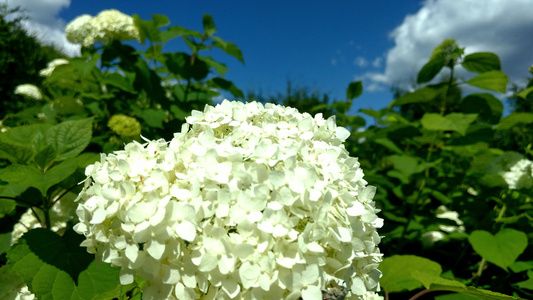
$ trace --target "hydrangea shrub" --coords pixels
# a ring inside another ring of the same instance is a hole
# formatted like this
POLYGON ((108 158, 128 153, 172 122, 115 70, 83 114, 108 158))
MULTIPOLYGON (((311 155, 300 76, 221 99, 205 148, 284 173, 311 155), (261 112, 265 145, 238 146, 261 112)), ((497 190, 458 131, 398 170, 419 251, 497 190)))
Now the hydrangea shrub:
POLYGON ((370 299, 379 288, 381 254, 378 247, 381 238, 375 230, 383 225, 372 199, 376 188, 367 185, 357 158, 350 157, 343 144, 350 134, 346 128, 336 126, 334 117, 325 120, 321 114, 312 116, 292 108, 271 104, 231 102, 226 100, 217 106, 206 106, 204 111, 194 111, 171 141, 155 140, 142 144, 135 142, 127 144, 124 150, 101 156, 101 161, 87 167, 85 186, 78 199, 76 231, 86 237, 82 245, 104 262, 121 267, 121 284, 130 284, 137 275, 148 281, 143 288, 143 299, 195 299, 200 296, 210 299, 299 299, 320 299, 325 286, 345 286, 350 299, 370 299))

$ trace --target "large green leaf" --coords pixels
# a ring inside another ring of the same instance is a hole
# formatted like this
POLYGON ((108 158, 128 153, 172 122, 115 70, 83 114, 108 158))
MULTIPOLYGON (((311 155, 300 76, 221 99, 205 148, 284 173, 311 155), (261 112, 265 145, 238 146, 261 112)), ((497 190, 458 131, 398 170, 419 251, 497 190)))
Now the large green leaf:
POLYGON ((204 14, 203 18, 203 22, 204 32, 206 37, 210 37, 215 33, 217 32, 212 16, 208 14, 204 14))
POLYGON ((180 26, 172 26, 167 29, 167 31, 164 31, 160 32, 160 34, 163 40, 163 42, 165 42, 176 37, 185 36, 189 36, 197 38, 202 38, 202 34, 196 31, 190 30, 180 26))
POLYGON ((116 87, 124 91, 135 94, 137 93, 133 86, 133 82, 128 79, 128 78, 117 73, 110 73, 106 75, 108 76, 103 77, 101 81, 102 83, 111 85, 116 87))
POLYGON ((169 21, 168 17, 164 15, 158 15, 154 14, 151 21, 142 20, 138 15, 134 14, 132 17, 135 24, 139 30, 141 43, 144 44, 146 38, 153 42, 161 42, 163 41, 161 37, 159 27, 168 25, 169 21))
POLYGON ((213 41, 212 45, 219 48, 226 53, 236 58, 241 62, 244 63, 244 61, 242 53, 240 49, 234 44, 230 42, 228 42, 218 37, 212 37, 213 41))
POLYGON ((66 121, 52 127, 45 133, 46 143, 49 145, 53 145, 57 153, 56 160, 64 160, 68 158, 74 157, 81 153, 88 145, 92 137, 92 125, 93 119, 90 118, 72 121, 66 121))
POLYGON ((381 285, 388 293, 414 290, 422 287, 423 285, 418 279, 424 275, 432 278, 441 274, 442 270, 441 266, 437 263, 425 258, 412 255, 395 255, 384 259, 380 266, 383 276, 380 280, 381 285))
POLYGON ((15 200, 10 199, 0 198, 0 218, 2 218, 7 215, 11 214, 15 209, 16 208, 16 204, 15 200))
POLYGON ((426 86, 422 88, 398 98, 391 102, 389 106, 391 107, 415 103, 424 103, 431 102, 441 93, 440 89, 433 86, 426 86))
POLYGON ((45 172, 42 172, 37 168, 30 166, 15 164, 7 166, 6 168, 0 169, 0 179, 14 185, 29 187, 34 187, 40 190, 42 195, 46 195, 48 189, 52 186, 62 181, 70 176, 78 168, 78 162, 76 158, 73 158, 66 160, 59 164, 54 166, 45 172))
POLYGON ((347 96, 347 100, 351 100, 350 101, 358 97, 362 94, 363 90, 363 86, 362 81, 354 81, 356 82, 351 82, 348 87, 346 92, 347 96))
POLYGON ((461 112, 466 113, 474 114, 475 113, 479 114, 480 119, 489 123, 494 124, 498 123, 503 113, 504 107, 502 101, 495 97, 491 94, 487 93, 475 93, 469 95, 462 100, 460 107, 461 112))
POLYGON ((500 62, 499 58, 496 54, 489 52, 479 52, 465 56, 462 65, 466 70, 473 72, 479 73, 483 73, 489 71, 499 71, 501 67, 500 66, 500 62))
POLYGON ((425 83, 430 81, 441 71, 444 66, 445 62, 445 57, 441 56, 436 56, 428 61, 422 68, 419 72, 417 78, 417 82, 418 84, 425 83))
POLYGON ((9 160, 13 163, 19 163, 23 164, 28 162, 33 157, 34 153, 31 142, 39 133, 42 137, 46 131, 51 127, 51 125, 33 124, 35 125, 30 125, 14 127, 7 131, 0 133, 0 158, 4 158, 9 160))
POLYGON ((165 58, 164 62, 169 71, 176 75, 180 76, 181 78, 188 79, 203 80, 209 73, 210 67, 207 63, 202 60, 197 59, 192 62, 191 56, 185 53, 181 52, 177 52, 173 53, 164 53, 165 58))
POLYGON ((452 113, 445 116, 441 116, 440 114, 430 113, 425 113, 421 120, 421 123, 423 127, 429 130, 446 131, 455 131, 459 133, 464 136, 470 124, 477 118, 477 114, 472 114, 452 113))
POLYGON ((532 96, 533 94, 533 86, 531 87, 530 87, 518 93, 518 96, 524 99, 527 99, 531 93, 532 96))
POLYGON ((210 67, 214 68, 217 73, 221 76, 224 77, 225 73, 229 70, 229 68, 223 64, 218 62, 214 60, 210 57, 207 57, 197 56, 197 59, 202 61, 208 65, 210 67))
POLYGON ((527 272, 528 278, 527 280, 516 283, 516 284, 518 287, 526 289, 531 290, 533 291, 533 270, 530 270, 527 272))
POLYGON ((482 257, 488 261, 506 270, 518 257, 526 248, 528 244, 528 240, 527 236, 524 232, 509 228, 504 228, 495 235, 483 230, 476 230, 469 235, 468 240, 476 252, 482 257))
POLYGON ((78 246, 83 237, 68 229, 63 237, 45 229, 34 229, 25 234, 8 252, 7 258, 11 271, 22 279, 39 299, 78 299, 82 300, 101 299, 112 299, 121 295, 121 286, 119 280, 119 268, 113 268, 109 264, 93 262, 94 256, 87 253, 86 249, 78 246))
POLYGON ((139 117, 143 119, 150 127, 159 128, 163 128, 163 123, 167 116, 165 112, 165 111, 157 109, 148 109, 144 110, 140 110, 136 112, 138 116, 139 117))
POLYGON ((244 94, 241 90, 237 88, 233 82, 225 80, 225 79, 217 77, 214 78, 206 82, 208 86, 209 86, 228 91, 234 95, 236 97, 240 98, 244 98, 244 94))
POLYGON ((482 73, 465 82, 468 84, 482 89, 489 90, 502 93, 505 93, 507 84, 509 79, 505 73, 501 71, 489 71, 482 73))
POLYGON ((517 113, 515 112, 503 118, 495 127, 496 130, 507 130, 519 124, 529 124, 533 123, 533 113, 517 113))

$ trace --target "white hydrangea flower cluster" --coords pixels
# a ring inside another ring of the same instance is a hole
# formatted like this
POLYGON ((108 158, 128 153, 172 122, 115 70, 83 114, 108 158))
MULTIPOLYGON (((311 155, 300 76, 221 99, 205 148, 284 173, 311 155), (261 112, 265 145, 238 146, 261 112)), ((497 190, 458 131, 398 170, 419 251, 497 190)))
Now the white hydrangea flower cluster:
POLYGON ((14 93, 17 94, 25 96, 36 100, 40 100, 42 99, 42 95, 38 87, 32 84, 22 84, 17 86, 16 87, 14 93))
POLYGON ((376 230, 383 225, 373 201, 375 188, 367 185, 357 158, 351 157, 342 144, 350 134, 345 128, 336 126, 334 117, 325 120, 320 113, 314 117, 293 108, 270 104, 232 102, 225 100, 215 107, 206 106, 204 112, 194 111, 171 141, 155 140, 143 145, 136 142, 128 143, 124 150, 101 156, 101 161, 87 167, 85 187, 80 194, 77 212, 80 222, 73 228, 87 239, 81 244, 105 262, 121 267, 121 284, 129 284, 137 274, 148 281, 143 290, 143 299, 300 299, 320 299, 326 285, 346 285, 347 299, 376 299, 381 273, 377 268, 382 256, 377 246, 381 239, 376 230))
POLYGON ((509 172, 502 172, 501 174, 504 179, 509 186, 510 189, 531 189, 533 186, 533 162, 529 160, 525 159, 521 159, 511 166, 509 172))
POLYGON ((133 18, 114 9, 101 11, 95 18, 86 14, 78 17, 69 23, 66 27, 65 31, 67 39, 70 43, 80 44, 86 47, 91 47, 95 42, 99 42, 106 44, 114 40, 118 40, 122 41, 129 40, 140 40, 140 35, 138 29, 134 23, 133 18))
POLYGON ((487 164, 487 173, 500 174, 508 185, 510 189, 531 189, 533 186, 533 162, 525 158, 522 154, 511 151, 507 151, 487 164))
POLYGON ((423 245, 427 246, 431 246, 436 242, 445 239, 447 234, 454 232, 465 232, 464 223, 459 217, 459 212, 449 210, 446 206, 442 205, 436 209, 436 217, 442 219, 446 219, 455 222, 456 225, 439 224, 438 226, 441 231, 429 231, 422 234, 422 241, 423 245))
POLYGON ((18 276, 11 272, 11 269, 9 265, 4 265, 0 267, 0 299, 5 300, 32 300, 36 299, 35 295, 30 292, 28 288, 24 283, 18 276))
POLYGON ((52 60, 48 63, 46 68, 42 69, 39 73, 39 75, 45 77, 49 77, 55 69, 56 67, 62 65, 67 64, 70 62, 68 60, 60 58, 52 60))

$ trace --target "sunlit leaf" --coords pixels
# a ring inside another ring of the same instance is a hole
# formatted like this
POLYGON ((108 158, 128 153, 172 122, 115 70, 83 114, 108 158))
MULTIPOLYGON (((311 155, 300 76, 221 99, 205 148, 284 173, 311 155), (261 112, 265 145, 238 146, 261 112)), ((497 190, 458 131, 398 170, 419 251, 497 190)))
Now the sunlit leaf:
POLYGON ((505 93, 507 84, 509 79, 505 73, 500 71, 487 71, 476 76, 465 82, 468 84, 482 89, 489 90, 502 93, 505 93))
POLYGON ((524 232, 509 228, 504 228, 494 235, 489 232, 482 230, 475 230, 469 235, 468 239, 473 248, 481 257, 505 270, 512 264, 525 249, 528 244, 528 240, 527 236, 524 232))
POLYGON ((423 127, 429 130, 446 131, 455 131, 459 133, 464 136, 469 126, 472 122, 476 120, 478 114, 472 114, 452 113, 445 116, 441 116, 440 114, 432 113, 425 113, 421 120, 421 123, 423 127))
POLYGON ((351 82, 348 87, 346 92, 347 96, 347 100, 352 100, 358 97, 362 94, 363 90, 363 86, 362 81, 354 81, 356 82, 351 82))
POLYGON ((500 71, 500 62, 499 58, 496 54, 489 52, 476 52, 478 53, 473 53, 465 56, 462 65, 465 69, 471 72, 481 73, 489 71, 500 71))
POLYGON ((422 68, 419 72, 417 78, 417 83, 422 84, 420 83, 425 83, 430 81, 441 71, 444 66, 445 62, 445 58, 442 56, 436 56, 436 57, 429 60, 422 68))

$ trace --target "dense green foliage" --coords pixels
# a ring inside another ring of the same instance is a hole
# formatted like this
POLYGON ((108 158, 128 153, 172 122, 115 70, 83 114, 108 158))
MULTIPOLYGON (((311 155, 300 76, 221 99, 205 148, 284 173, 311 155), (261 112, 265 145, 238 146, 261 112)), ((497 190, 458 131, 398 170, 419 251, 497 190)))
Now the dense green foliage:
MULTIPOLYGON (((284 99, 258 99, 278 102, 310 112, 336 116, 339 125, 349 128, 352 134, 345 146, 353 156, 358 157, 369 183, 377 187, 376 201, 386 225, 379 232, 384 238, 379 246, 384 254, 382 289, 392 299, 420 298, 427 299, 466 299, 458 294, 446 295, 441 291, 455 292, 483 299, 533 298, 533 251, 531 247, 533 216, 532 189, 510 188, 496 167, 515 162, 517 157, 531 158, 533 115, 529 110, 519 110, 503 118, 503 105, 496 95, 506 92, 507 76, 501 71, 498 57, 491 53, 475 53, 468 55, 452 40, 446 40, 436 49, 418 75, 417 81, 421 88, 397 98, 380 111, 364 109, 360 112, 375 119, 375 125, 366 127, 363 117, 347 115, 353 102, 364 91, 361 82, 353 82, 347 87, 346 101, 331 102, 324 95, 289 92, 284 99), (460 80, 453 73, 458 65, 475 74, 470 80, 460 80), (463 95, 464 86, 473 86, 486 91, 463 95), (435 78, 443 69, 447 71, 447 78, 440 83, 435 78)), ((0 140, 0 156, 4 167, 0 169, 0 215, 3 232, 0 236, 1 265, 40 298, 61 299, 139 299, 140 280, 128 286, 120 286, 117 270, 106 264, 96 264, 71 229, 74 219, 54 214, 54 209, 76 205, 72 202, 81 188, 78 183, 84 179, 84 168, 99 159, 99 152, 108 152, 121 148, 124 142, 141 139, 139 133, 151 139, 172 137, 192 109, 200 110, 224 89, 241 99, 245 96, 233 83, 224 79, 227 66, 199 53, 215 47, 243 62, 243 55, 236 46, 219 38, 212 17, 203 16, 204 33, 170 25, 167 16, 154 15, 151 21, 133 16, 146 45, 138 48, 118 41, 105 45, 82 49, 82 55, 59 67, 39 85, 45 100, 23 110, 15 106, 5 109, 0 117, 4 120, 0 140), (55 229, 32 229, 11 246, 11 231, 23 211, 29 208, 34 211, 42 227, 55 229), (164 44, 177 37, 183 38, 190 52, 163 52, 164 44)), ((516 95, 524 102, 531 101, 533 90, 530 86, 516 95)))
POLYGON ((62 56, 60 52, 51 46, 42 45, 36 37, 29 35, 21 26, 22 17, 13 17, 20 11, 17 9, 8 9, 6 3, 0 5, 0 78, 4 78, 0 82, 0 111, 6 112, 13 111, 19 111, 28 105, 29 101, 18 95, 14 95, 14 90, 17 85, 26 83, 39 84, 44 80, 39 74, 39 70, 43 69, 47 64, 51 60, 62 56))

